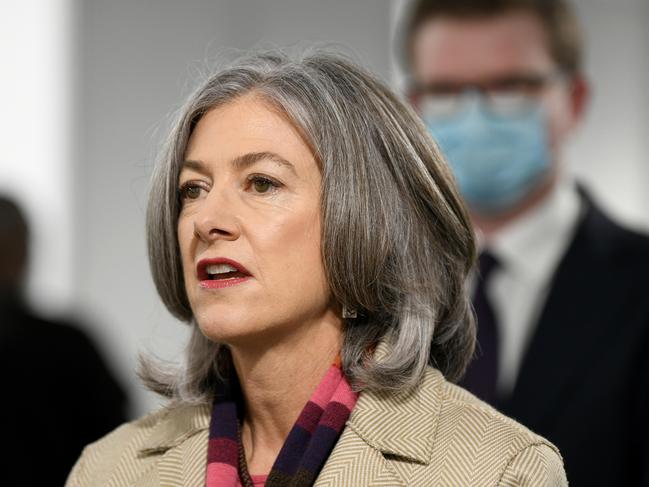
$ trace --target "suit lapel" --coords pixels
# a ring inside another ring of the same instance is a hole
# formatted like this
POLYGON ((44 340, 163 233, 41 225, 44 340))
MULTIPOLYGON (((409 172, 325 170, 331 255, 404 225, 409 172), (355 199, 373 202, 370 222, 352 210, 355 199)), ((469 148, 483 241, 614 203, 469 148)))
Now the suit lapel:
POLYGON ((165 484, 162 484, 159 477, 157 468, 151 468, 145 472, 133 483, 133 487, 160 487, 165 484))
POLYGON ((570 397, 591 366, 598 358, 606 344, 606 322, 615 322, 614 317, 610 316, 615 307, 611 307, 611 296, 616 294, 616 290, 611 290, 607 279, 601 277, 607 273, 600 265, 607 262, 606 247, 602 241, 602 233, 606 234, 607 219, 594 208, 589 200, 585 197, 586 212, 569 249, 560 264, 554 277, 549 295, 538 323, 536 331, 525 357, 511 398, 502 404, 501 410, 535 430, 543 431, 570 401, 570 397))
POLYGON ((402 468, 404 464, 426 466, 431 462, 435 433, 441 400, 441 386, 444 380, 439 372, 428 368, 422 383, 417 389, 406 394, 385 394, 368 391, 361 394, 342 435, 315 483, 317 487, 345 485, 377 485, 394 486, 409 485, 409 474, 413 471, 408 468, 402 468))
POLYGON ((348 424, 315 482, 313 487, 354 486, 358 485, 369 486, 381 486, 400 487, 406 485, 389 466, 387 461, 379 450, 368 445, 348 424))
POLYGON ((157 467, 157 476, 161 486, 168 487, 203 487, 205 483, 205 478, 207 461, 208 435, 208 430, 206 429, 198 432, 185 440, 179 445, 172 448, 165 453, 160 460, 157 467))
POLYGON ((132 485, 136 487, 204 487, 207 458, 208 432, 211 410, 210 406, 197 406, 180 408, 176 410, 170 410, 166 417, 160 421, 139 451, 139 455, 143 457, 160 457, 153 463, 151 468, 146 469, 132 485))

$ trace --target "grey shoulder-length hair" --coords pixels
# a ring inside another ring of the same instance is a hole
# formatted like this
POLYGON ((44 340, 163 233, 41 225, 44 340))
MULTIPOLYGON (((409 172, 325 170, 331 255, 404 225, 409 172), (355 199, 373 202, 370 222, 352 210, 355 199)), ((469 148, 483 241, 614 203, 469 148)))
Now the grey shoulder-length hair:
POLYGON ((475 261, 475 243, 470 221, 446 163, 415 112, 380 81, 354 63, 339 55, 317 51, 295 58, 278 51, 251 54, 213 75, 192 95, 181 110, 153 176, 147 214, 148 251, 154 282, 165 305, 173 315, 192 327, 183 365, 168 367, 155 360, 140 356, 139 376, 150 389, 171 399, 170 405, 210 402, 214 385, 230 362, 228 347, 207 339, 196 324, 184 285, 177 230, 179 212, 178 177, 189 139, 198 120, 211 109, 253 92, 292 122, 311 148, 321 171, 322 259, 331 292, 341 305, 357 310, 357 318, 345 320, 343 347, 341 353, 343 370, 356 390, 370 389, 388 391, 406 390, 416 385, 430 363, 453 381, 461 377, 474 350, 475 328, 472 309, 465 291, 465 279, 475 261), (378 360, 371 352, 382 341, 390 351, 378 360))

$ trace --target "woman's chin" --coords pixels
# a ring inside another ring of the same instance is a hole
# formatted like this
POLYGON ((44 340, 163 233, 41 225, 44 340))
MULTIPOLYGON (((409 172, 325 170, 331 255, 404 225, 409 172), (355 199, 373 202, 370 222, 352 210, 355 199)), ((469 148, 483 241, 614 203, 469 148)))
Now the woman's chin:
POLYGON ((246 329, 239 324, 219 320, 219 321, 202 322, 198 320, 199 327, 204 336, 213 341, 221 343, 229 343, 243 339, 250 335, 251 331, 246 329))
POLYGON ((228 345, 239 346, 248 344, 251 345, 268 335, 268 327, 260 323, 256 325, 249 319, 237 319, 231 315, 226 321, 222 316, 217 319, 210 319, 206 317, 203 319, 197 319, 198 325, 203 335, 214 342, 223 343, 228 345))

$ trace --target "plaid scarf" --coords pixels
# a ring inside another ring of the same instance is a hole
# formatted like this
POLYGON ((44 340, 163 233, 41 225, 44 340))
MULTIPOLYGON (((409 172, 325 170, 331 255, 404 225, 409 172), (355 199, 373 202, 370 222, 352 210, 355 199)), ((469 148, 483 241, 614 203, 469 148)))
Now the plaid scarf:
POLYGON ((219 385, 214 400, 210 425, 206 479, 206 487, 234 487, 238 486, 251 487, 263 484, 265 487, 304 486, 312 485, 334 447, 357 400, 357 393, 353 392, 341 370, 339 357, 325 375, 293 426, 264 484, 263 476, 250 476, 247 470, 240 434, 242 411, 240 399, 241 395, 236 377, 227 384, 219 385))

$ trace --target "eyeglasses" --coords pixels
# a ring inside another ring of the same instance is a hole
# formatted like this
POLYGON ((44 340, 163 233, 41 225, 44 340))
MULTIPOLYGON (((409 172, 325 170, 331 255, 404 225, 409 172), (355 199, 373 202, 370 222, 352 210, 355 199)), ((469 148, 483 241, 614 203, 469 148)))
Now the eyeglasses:
POLYGON ((564 79, 563 73, 558 72, 546 75, 516 76, 498 79, 489 82, 476 84, 434 83, 424 87, 416 87, 411 91, 413 100, 424 118, 434 119, 449 118, 457 115, 467 108, 469 100, 479 97, 485 110, 490 114, 499 117, 504 117, 520 115, 528 112, 538 106, 540 96, 548 86, 564 79))

